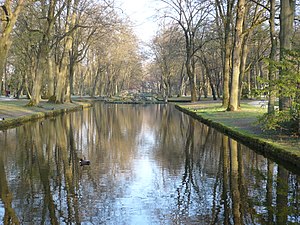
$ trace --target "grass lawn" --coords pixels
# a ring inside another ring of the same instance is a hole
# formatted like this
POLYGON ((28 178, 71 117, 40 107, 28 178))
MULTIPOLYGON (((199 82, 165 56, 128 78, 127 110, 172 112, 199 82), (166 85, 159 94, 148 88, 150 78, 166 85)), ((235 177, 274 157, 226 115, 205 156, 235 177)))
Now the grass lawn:
POLYGON ((195 112, 197 115, 201 115, 203 118, 215 121, 222 124, 232 128, 238 128, 243 129, 246 131, 250 131, 256 134, 261 135, 263 134, 260 128, 256 123, 258 119, 258 117, 263 115, 266 111, 266 109, 258 107, 253 106, 246 103, 241 104, 241 110, 233 112, 226 111, 226 108, 222 107, 220 103, 208 102, 202 102, 204 103, 186 105, 183 107, 195 112))
POLYGON ((80 109, 84 107, 88 107, 92 104, 88 103, 82 102, 77 101, 72 103, 58 104, 49 103, 45 100, 42 100, 39 105, 34 107, 30 107, 26 106, 29 100, 25 99, 18 99, 18 100, 10 98, 6 98, 0 97, 0 119, 1 117, 0 125, 0 129, 5 129, 22 123, 33 119, 42 118, 48 116, 53 116, 59 114, 63 112, 76 110, 80 109))

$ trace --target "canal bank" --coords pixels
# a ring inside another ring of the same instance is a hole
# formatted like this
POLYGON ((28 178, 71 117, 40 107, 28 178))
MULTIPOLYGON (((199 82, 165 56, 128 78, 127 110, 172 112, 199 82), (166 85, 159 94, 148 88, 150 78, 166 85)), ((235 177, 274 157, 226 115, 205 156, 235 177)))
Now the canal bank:
POLYGON ((288 167, 293 167, 299 171, 300 167, 300 152, 299 137, 291 137, 276 133, 264 132, 262 131, 257 123, 258 117, 264 113, 263 109, 258 107, 258 109, 245 103, 246 110, 242 110, 239 112, 226 112, 226 110, 221 108, 219 103, 210 103, 202 102, 192 104, 191 103, 177 104, 174 106, 179 110, 187 114, 201 122, 216 129, 221 132, 253 149, 255 151, 267 157, 288 167))
MULTIPOLYGON (((298 169, 300 168, 300 156, 299 137, 285 137, 277 134, 273 135, 263 132, 255 122, 257 121, 257 116, 262 115, 264 111, 260 106, 258 110, 250 111, 255 107, 248 107, 247 103, 241 112, 227 112, 219 106, 221 103, 209 102, 204 102, 206 101, 194 104, 188 103, 181 103, 176 105, 176 108, 180 110, 205 124, 215 128, 219 131, 237 140, 250 147, 254 150, 278 162, 286 164, 288 167, 292 166, 298 169)), ((92 106, 94 102, 98 100, 93 98, 75 98, 72 103, 58 104, 51 104, 44 100, 40 102, 39 106, 35 107, 27 107, 28 99, 16 99, 0 97, 0 130, 2 130, 21 125, 26 122, 38 119, 50 117, 69 112, 81 110, 92 106)))
POLYGON ((39 105, 34 107, 30 107, 26 106, 29 100, 27 99, 17 99, 2 97, 0 97, 0 130, 2 130, 21 125, 26 122, 44 118, 56 116, 60 114, 81 110, 92 106, 95 99, 87 98, 89 99, 83 98, 78 98, 74 99, 72 103, 59 104, 55 104, 49 103, 45 100, 42 100, 39 105))

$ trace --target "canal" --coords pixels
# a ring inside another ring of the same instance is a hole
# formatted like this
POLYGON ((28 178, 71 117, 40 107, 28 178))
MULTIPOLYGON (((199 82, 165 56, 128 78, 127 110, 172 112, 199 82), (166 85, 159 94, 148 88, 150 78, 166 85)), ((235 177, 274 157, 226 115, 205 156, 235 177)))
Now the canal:
POLYGON ((0 224, 118 224, 123 225, 162 224, 300 224, 300 178, 296 170, 290 171, 230 138, 178 111, 171 105, 115 105, 98 103, 92 108, 40 121, 31 122, 16 128, 0 132, 0 224), (88 159, 92 163, 88 166, 80 166, 79 158, 88 159))

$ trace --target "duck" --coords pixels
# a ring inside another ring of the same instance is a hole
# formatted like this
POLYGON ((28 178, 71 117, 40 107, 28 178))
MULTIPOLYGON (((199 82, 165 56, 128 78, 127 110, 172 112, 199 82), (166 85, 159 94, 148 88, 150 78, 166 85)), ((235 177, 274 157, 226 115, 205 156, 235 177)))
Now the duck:
POLYGON ((85 160, 81 158, 79 161, 81 166, 88 165, 90 165, 90 161, 89 160, 85 160))

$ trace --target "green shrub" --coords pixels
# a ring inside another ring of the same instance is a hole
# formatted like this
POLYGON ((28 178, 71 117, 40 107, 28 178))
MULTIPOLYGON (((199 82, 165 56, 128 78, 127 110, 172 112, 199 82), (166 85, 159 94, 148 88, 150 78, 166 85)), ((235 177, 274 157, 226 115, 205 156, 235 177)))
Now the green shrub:
POLYGON ((265 113, 263 116, 259 117, 258 122, 261 126, 262 130, 266 131, 275 130, 285 131, 285 133, 293 133, 298 132, 298 117, 295 116, 296 112, 292 109, 288 111, 277 111, 273 113, 265 113))

